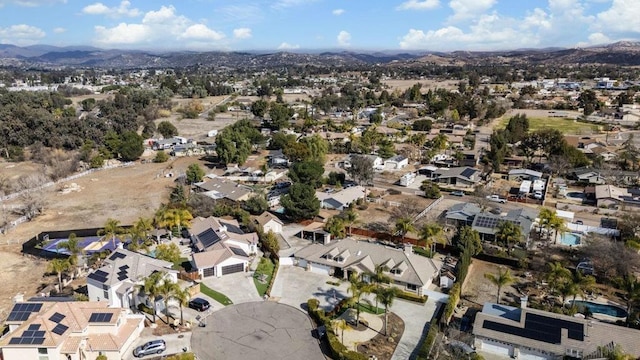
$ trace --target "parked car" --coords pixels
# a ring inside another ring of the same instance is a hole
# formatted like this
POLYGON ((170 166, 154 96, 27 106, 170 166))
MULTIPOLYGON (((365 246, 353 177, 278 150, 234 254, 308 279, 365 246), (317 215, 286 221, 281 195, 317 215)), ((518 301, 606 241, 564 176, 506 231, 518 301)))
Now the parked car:
POLYGON ((485 197, 490 201, 501 203, 503 204, 507 202, 507 200, 503 198, 501 198, 497 195, 489 195, 485 197))
POLYGON ((533 196, 535 199, 539 199, 539 200, 543 198, 543 195, 541 191, 535 191, 533 195, 533 196))
POLYGON ((454 191, 449 194, 453 196, 457 196, 461 197, 465 195, 464 191, 454 191))
POLYGON ((190 309, 191 308, 201 312, 204 311, 208 310, 210 308, 210 304, 207 300, 200 298, 195 298, 191 300, 190 300, 188 305, 190 309))
POLYGON ((154 340, 145 343, 142 345, 135 348, 133 352, 134 357, 142 357, 147 355, 156 354, 160 354, 166 350, 166 344, 164 340, 154 340))

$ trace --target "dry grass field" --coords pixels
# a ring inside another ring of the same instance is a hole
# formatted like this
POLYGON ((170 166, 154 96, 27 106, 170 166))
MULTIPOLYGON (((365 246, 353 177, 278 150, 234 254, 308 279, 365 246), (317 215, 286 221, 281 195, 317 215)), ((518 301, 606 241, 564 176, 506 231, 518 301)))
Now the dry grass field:
POLYGON ((419 83, 422 85, 421 92, 426 93, 429 89, 434 90, 438 88, 441 88, 449 90, 457 89, 459 81, 449 80, 445 80, 441 81, 439 80, 423 79, 421 80, 383 80, 382 83, 387 86, 388 86, 393 90, 397 89, 402 92, 412 87, 414 84, 419 83))

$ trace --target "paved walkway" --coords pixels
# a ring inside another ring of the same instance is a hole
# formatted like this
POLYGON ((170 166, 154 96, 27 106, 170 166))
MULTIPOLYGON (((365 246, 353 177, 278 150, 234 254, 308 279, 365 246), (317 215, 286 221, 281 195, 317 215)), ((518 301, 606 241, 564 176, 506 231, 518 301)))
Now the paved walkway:
POLYGON ((194 328, 191 340, 191 347, 199 359, 233 360, 237 359, 250 360, 277 359, 288 360, 325 360, 317 341, 314 337, 311 322, 305 313, 291 306, 270 302, 261 301, 229 306, 212 314, 205 327, 194 328))
MULTIPOLYGON (((337 332, 339 339, 342 338, 344 345, 350 350, 357 351, 357 346, 361 343, 368 341, 377 335, 382 331, 384 323, 383 320, 383 315, 376 315, 364 312, 360 312, 360 321, 365 320, 368 324, 368 328, 363 331, 356 330, 351 327, 346 328, 342 334, 340 329, 337 332)), ((355 323, 357 314, 355 309, 347 309, 339 318, 351 323, 355 323)))

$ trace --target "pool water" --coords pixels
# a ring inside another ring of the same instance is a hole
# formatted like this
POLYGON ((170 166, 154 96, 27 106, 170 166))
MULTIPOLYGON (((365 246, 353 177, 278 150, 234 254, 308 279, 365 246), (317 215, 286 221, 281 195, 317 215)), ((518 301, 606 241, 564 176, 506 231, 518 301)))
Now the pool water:
POLYGON ((560 239, 560 240, 563 245, 572 246, 580 245, 581 244, 581 240, 579 235, 574 233, 566 232, 568 233, 562 233, 560 239))
POLYGON ((569 301, 570 304, 576 303, 574 304, 579 307, 584 307, 588 309, 591 313, 596 314, 602 314, 618 318, 626 318, 627 314, 626 310, 623 309, 617 306, 586 301, 582 300, 569 301))

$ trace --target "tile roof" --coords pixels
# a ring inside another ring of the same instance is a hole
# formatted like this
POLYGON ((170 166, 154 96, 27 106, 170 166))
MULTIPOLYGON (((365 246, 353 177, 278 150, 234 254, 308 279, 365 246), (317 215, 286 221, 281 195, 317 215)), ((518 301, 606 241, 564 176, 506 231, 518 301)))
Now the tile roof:
POLYGON ((177 272, 171 269, 173 264, 163 260, 156 259, 150 256, 131 251, 124 249, 117 249, 104 261, 104 265, 89 275, 89 279, 94 279, 105 285, 113 285, 128 280, 135 282, 140 279, 148 276, 155 271, 177 272))
POLYGON ((260 215, 256 218, 256 222, 260 225, 264 227, 265 225, 271 221, 275 221, 277 223, 281 225, 283 225, 283 223, 279 218, 274 215, 270 213, 265 211, 260 215))

